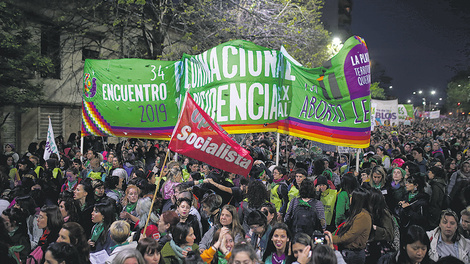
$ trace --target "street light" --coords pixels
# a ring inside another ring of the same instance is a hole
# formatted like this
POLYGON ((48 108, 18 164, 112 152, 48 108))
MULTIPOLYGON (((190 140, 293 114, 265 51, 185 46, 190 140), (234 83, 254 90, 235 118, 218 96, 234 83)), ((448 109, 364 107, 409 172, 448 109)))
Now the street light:
POLYGON ((407 100, 407 103, 411 103, 411 100, 407 100))

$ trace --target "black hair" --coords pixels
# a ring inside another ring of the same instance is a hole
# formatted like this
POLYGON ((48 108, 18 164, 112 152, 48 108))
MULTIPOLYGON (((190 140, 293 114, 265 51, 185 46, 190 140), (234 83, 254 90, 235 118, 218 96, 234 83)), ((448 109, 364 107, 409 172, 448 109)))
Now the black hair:
POLYGON ((174 228, 172 232, 172 238, 176 245, 180 246, 186 243, 187 243, 186 238, 189 234, 190 230, 192 227, 192 226, 186 223, 183 223, 179 222, 174 228))
POLYGON ((312 248, 311 264, 312 263, 333 264, 337 264, 337 259, 333 249, 328 246, 329 245, 321 244, 317 244, 316 246, 312 248))
POLYGON ((249 183, 247 196, 249 207, 257 209, 259 209, 261 205, 265 202, 269 200, 269 196, 265 186, 261 181, 258 180, 254 180, 249 183))
POLYGON ((73 246, 67 243, 63 242, 58 242, 60 243, 52 243, 47 249, 47 251, 50 251, 55 260, 59 263, 65 262, 63 263, 67 264, 80 264, 80 259, 79 254, 76 248, 73 246))
POLYGON ((45 243, 49 244, 53 242, 58 238, 58 234, 64 222, 63 218, 57 205, 46 205, 41 208, 41 212, 42 212, 46 213, 47 217, 47 229, 49 229, 50 233, 47 237, 47 242, 45 243))
POLYGON ((290 248, 290 241, 292 237, 291 233, 287 225, 286 224, 281 222, 282 223, 277 223, 273 226, 271 230, 266 248, 262 258, 263 261, 266 261, 267 257, 273 253, 274 252, 276 252, 276 248, 273 241, 272 240, 274 234, 276 230, 281 229, 281 230, 285 230, 287 237, 287 241, 284 254, 287 256, 290 248))
POLYGON ((369 193, 367 189, 360 187, 352 192, 351 198, 351 203, 349 213, 350 211, 350 215, 343 226, 342 226, 338 232, 339 237, 340 236, 346 233, 352 225, 355 218, 363 209, 368 209, 368 202, 370 194, 369 193))
MULTIPOLYGON (((408 244, 412 244, 418 241, 425 245, 428 252, 430 249, 430 241, 428 236, 423 228, 416 225, 412 225, 401 234, 400 245, 400 251, 397 263, 409 263, 410 261, 406 248, 408 244)), ((429 263, 429 255, 427 251, 422 263, 429 263)))
POLYGON ((265 215, 259 210, 254 210, 248 214, 246 221, 248 226, 255 225, 263 226, 266 227, 267 225, 267 219, 265 215))
MULTIPOLYGON (((102 214, 103 218, 103 222, 104 230, 109 230, 111 225, 116 219, 116 213, 114 204, 111 203, 107 201, 106 202, 100 203, 94 205, 94 210, 102 214)), ((108 236, 107 237, 107 232, 103 232, 100 236, 101 240, 104 244, 106 240, 108 236)))
POLYGON ((315 188, 314 183, 312 180, 308 178, 303 180, 299 188, 299 197, 302 198, 316 198, 316 192, 315 188))
MULTIPOLYGON (((156 253, 160 255, 160 250, 159 245, 157 241, 151 237, 145 237, 147 238, 140 239, 136 248, 142 255, 144 258, 146 254, 152 255, 156 253)), ((163 264, 164 263, 163 258, 164 257, 160 257, 160 259, 159 264, 163 264)))
POLYGON ((446 175, 445 170, 441 168, 436 166, 434 166, 430 168, 429 167, 429 171, 433 173, 435 178, 438 178, 445 179, 446 175))
POLYGON ((350 173, 347 173, 342 177, 341 182, 341 189, 349 194, 351 194, 354 190, 358 188, 359 184, 356 178, 350 173))

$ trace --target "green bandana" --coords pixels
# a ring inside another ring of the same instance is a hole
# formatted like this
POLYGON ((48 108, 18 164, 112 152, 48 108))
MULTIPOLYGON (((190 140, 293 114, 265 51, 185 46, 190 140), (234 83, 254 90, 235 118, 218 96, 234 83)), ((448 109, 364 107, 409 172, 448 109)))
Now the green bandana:
POLYGON ((136 208, 137 202, 132 204, 131 203, 127 205, 126 206, 125 208, 126 212, 131 213, 136 208))
POLYGON ((129 244, 129 242, 125 242, 121 244, 120 244, 110 247, 111 252, 112 251, 116 248, 120 246, 123 246, 129 244))
POLYGON ((225 256, 222 252, 218 251, 218 264, 227 264, 227 259, 226 261, 225 256))
POLYGON ((307 207, 311 208, 311 205, 307 202, 301 199, 299 199, 299 205, 307 206, 307 207))
POLYGON ((408 196, 408 201, 410 201, 415 198, 418 193, 419 192, 413 193, 410 192, 408 196))
POLYGON ((99 238, 101 234, 104 230, 104 225, 103 223, 99 223, 94 226, 92 234, 90 240, 94 242, 96 242, 99 238))

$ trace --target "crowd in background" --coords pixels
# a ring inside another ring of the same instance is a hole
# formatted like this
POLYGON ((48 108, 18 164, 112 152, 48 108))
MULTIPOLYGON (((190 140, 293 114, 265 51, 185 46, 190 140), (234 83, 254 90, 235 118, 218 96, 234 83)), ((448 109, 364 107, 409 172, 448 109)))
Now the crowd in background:
POLYGON ((456 120, 413 121, 412 126, 377 127, 372 131, 370 147, 360 150, 358 156, 355 149, 339 154, 337 148, 286 135, 280 135, 279 162, 276 166, 276 133, 245 134, 237 137, 240 144, 250 152, 254 162, 249 175, 236 175, 169 151, 168 142, 128 138, 117 144, 108 144, 106 138, 90 136, 84 138, 84 152, 80 152, 80 138, 73 132, 66 141, 60 136, 55 139, 61 153, 43 161, 45 142, 31 142, 26 153, 18 153, 13 144, 6 143, 0 161, 0 256, 7 256, 2 263, 147 263, 173 264, 194 263, 240 264, 263 263, 273 264, 346 263, 470 263, 470 127, 468 122, 456 120))

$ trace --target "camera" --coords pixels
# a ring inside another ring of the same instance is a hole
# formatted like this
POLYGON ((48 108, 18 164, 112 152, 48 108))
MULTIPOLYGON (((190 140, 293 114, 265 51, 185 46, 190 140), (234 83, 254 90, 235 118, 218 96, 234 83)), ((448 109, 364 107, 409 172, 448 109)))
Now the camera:
POLYGON ((314 245, 315 244, 327 244, 326 237, 325 239, 325 234, 318 232, 314 232, 312 237, 314 245))

